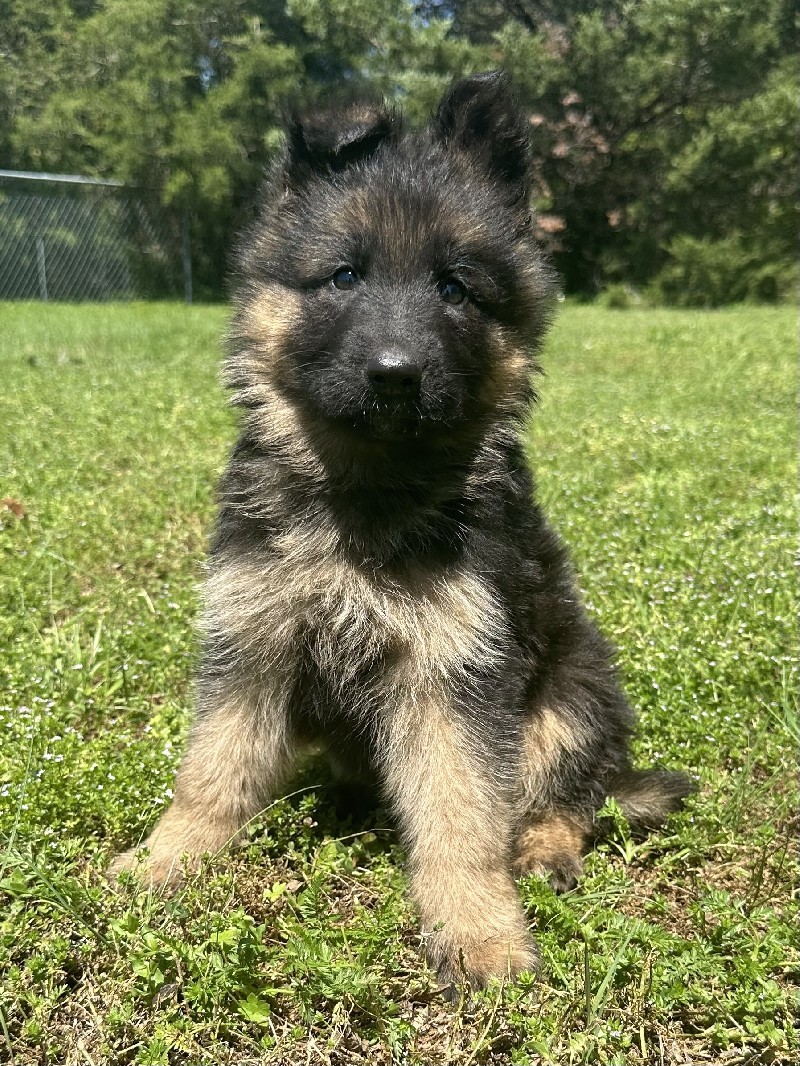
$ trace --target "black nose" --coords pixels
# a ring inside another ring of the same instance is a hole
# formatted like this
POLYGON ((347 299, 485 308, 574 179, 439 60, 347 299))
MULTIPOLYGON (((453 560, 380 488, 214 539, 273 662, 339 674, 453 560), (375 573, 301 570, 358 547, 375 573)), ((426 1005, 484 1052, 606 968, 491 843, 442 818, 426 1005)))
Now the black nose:
POLYGON ((375 392, 382 397, 413 399, 419 394, 422 374, 422 367, 412 356, 400 350, 390 349, 370 358, 366 368, 366 375, 375 392))

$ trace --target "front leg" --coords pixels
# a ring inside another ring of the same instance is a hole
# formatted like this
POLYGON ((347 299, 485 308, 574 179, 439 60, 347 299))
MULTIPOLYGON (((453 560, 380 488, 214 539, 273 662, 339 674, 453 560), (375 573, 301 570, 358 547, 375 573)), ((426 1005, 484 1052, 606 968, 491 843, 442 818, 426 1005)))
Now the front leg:
MULTIPOLYGON (((203 853, 215 853, 241 835, 243 828, 273 798, 291 768, 294 746, 288 725, 286 685, 230 676, 199 680, 198 715, 176 778, 173 802, 143 844, 150 850, 141 867, 143 873, 158 884, 181 877, 183 855, 188 854, 189 868, 196 868, 203 853)), ((107 873, 112 877, 139 864, 138 848, 132 848, 116 857, 107 873)))
POLYGON ((444 984, 453 985, 466 980, 480 987, 491 977, 512 975, 537 966, 537 954, 528 930, 511 871, 512 853, 513 806, 495 778, 489 749, 478 751, 443 697, 417 695, 391 714, 384 726, 378 752, 385 788, 400 821, 408 849, 412 891, 420 911, 428 958, 444 984))

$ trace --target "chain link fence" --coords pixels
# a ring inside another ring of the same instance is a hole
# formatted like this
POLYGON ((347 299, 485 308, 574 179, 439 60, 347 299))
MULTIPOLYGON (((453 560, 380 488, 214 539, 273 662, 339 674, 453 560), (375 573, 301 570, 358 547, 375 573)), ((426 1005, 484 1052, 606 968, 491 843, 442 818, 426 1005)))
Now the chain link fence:
POLYGON ((45 175, 0 170, 0 300, 88 301, 179 296, 191 303, 191 252, 187 220, 168 214, 137 191, 126 188, 119 183, 69 175, 45 175))

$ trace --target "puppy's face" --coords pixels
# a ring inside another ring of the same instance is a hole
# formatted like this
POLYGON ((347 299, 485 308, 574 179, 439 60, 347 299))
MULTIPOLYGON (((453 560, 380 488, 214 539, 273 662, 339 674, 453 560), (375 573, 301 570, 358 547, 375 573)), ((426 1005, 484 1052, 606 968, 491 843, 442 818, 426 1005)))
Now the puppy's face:
POLYGON ((529 236, 527 208, 527 159, 523 124, 501 81, 471 79, 473 90, 454 100, 458 86, 443 101, 436 119, 424 133, 403 137, 396 117, 383 111, 342 113, 290 128, 288 153, 270 194, 267 212, 242 260, 248 301, 258 301, 265 284, 271 297, 291 308, 291 322, 277 341, 276 382, 284 398, 345 431, 385 438, 441 434, 500 407, 524 406, 529 398, 530 353, 542 329, 547 303, 547 279, 529 236))

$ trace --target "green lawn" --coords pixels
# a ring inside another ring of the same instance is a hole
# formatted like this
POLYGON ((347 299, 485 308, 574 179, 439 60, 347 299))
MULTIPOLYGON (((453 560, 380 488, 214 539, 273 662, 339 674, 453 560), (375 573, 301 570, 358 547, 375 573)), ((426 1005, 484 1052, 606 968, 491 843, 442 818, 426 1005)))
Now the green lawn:
POLYGON ((797 841, 796 589, 791 560, 797 533, 796 315, 789 309, 739 308, 721 312, 613 311, 566 306, 546 350, 541 408, 529 438, 545 507, 570 544, 592 612, 619 647, 626 685, 640 711, 639 762, 685 768, 699 777, 700 791, 666 831, 637 846, 620 834, 590 858, 581 886, 560 898, 534 877, 519 885, 543 953, 543 973, 452 1006, 441 1001, 418 955, 418 929, 404 893, 401 850, 379 823, 338 820, 322 773, 312 763, 293 794, 272 806, 244 851, 217 860, 172 899, 108 888, 101 874, 112 852, 141 838, 167 800, 190 716, 198 583, 216 480, 234 431, 216 376, 225 309, 168 305, 84 306, 0 305, 0 495, 21 502, 26 517, 0 511, 0 1062, 53 1064, 352 1064, 795 1063, 797 841))

